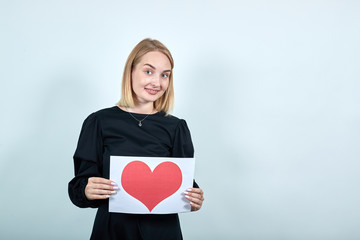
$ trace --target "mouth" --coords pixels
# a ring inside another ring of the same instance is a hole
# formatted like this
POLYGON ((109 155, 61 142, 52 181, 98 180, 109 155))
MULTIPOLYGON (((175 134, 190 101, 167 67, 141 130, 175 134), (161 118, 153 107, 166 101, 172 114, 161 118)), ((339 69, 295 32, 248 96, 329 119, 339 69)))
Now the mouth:
POLYGON ((157 90, 146 88, 145 87, 145 91, 152 95, 156 95, 160 90, 157 90))

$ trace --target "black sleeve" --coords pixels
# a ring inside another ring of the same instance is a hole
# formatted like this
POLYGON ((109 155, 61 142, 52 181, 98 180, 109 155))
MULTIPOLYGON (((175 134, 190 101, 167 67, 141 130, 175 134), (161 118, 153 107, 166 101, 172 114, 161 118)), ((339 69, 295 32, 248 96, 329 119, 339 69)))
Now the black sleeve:
MULTIPOLYGON (((194 149, 191 137, 190 131, 185 120, 180 120, 180 121, 175 131, 174 144, 173 142, 172 157, 182 158, 180 157, 189 158, 193 158, 194 156, 194 149)), ((195 188, 199 188, 198 184, 197 184, 194 179, 193 186, 195 188)))
POLYGON ((69 182, 68 186, 68 190, 69 196, 72 202, 77 206, 82 208, 89 207, 98 207, 103 200, 88 200, 85 195, 85 188, 87 184, 89 177, 101 177, 101 173, 103 146, 102 139, 100 122, 94 114, 91 114, 84 122, 81 130, 79 138, 77 147, 73 158, 74 162, 75 177, 69 182))

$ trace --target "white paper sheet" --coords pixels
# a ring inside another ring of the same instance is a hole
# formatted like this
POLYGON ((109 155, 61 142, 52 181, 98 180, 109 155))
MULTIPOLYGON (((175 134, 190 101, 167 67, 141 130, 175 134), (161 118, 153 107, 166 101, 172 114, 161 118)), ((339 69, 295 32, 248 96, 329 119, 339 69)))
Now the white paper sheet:
POLYGON ((184 196, 185 190, 193 186, 195 162, 195 158, 165 158, 143 157, 110 156, 110 179, 116 183, 119 188, 116 194, 112 195, 109 200, 109 212, 133 213, 140 214, 165 214, 172 213, 189 212, 191 209, 189 202, 184 196))

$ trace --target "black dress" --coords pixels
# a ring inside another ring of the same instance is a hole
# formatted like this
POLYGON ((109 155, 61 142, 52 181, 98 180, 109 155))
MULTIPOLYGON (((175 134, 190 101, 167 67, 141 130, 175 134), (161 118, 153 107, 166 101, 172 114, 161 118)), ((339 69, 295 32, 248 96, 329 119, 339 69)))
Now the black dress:
MULTIPOLYGON (((91 239, 154 239, 159 240, 182 239, 179 219, 177 214, 132 214, 108 213, 108 200, 87 200, 84 191, 89 177, 100 177, 109 178, 110 156, 168 157, 193 157, 194 151, 189 130, 185 121, 170 115, 166 116, 161 112, 148 116, 140 128, 138 122, 128 113, 115 106, 91 114, 83 123, 77 147, 74 156, 75 176, 69 183, 69 195, 72 202, 77 206, 83 208, 87 207, 98 208, 92 232, 91 239)), ((141 114, 133 114, 139 121, 147 115, 141 114)), ((198 187, 195 181, 193 187, 198 187)))

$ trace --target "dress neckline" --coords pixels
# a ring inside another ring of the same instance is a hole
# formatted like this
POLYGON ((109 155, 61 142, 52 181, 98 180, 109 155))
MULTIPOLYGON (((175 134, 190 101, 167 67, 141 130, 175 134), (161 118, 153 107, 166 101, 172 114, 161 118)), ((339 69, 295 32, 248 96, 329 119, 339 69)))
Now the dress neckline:
POLYGON ((117 105, 115 105, 114 108, 116 108, 122 112, 128 114, 129 114, 129 113, 143 116, 147 115, 152 116, 160 113, 161 112, 156 112, 151 114, 147 114, 132 112, 126 111, 122 109, 117 105))

